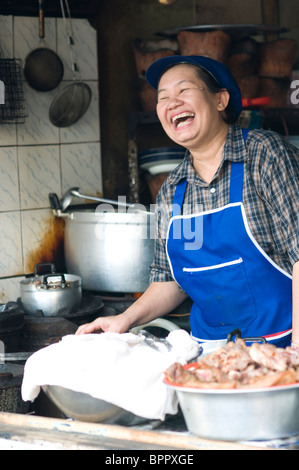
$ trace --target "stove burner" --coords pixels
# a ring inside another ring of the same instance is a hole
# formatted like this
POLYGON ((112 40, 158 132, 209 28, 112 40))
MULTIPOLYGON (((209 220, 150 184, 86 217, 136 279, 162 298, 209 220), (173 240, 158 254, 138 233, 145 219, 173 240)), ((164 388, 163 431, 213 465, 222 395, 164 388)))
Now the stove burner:
MULTIPOLYGON (((94 316, 98 316, 100 312, 104 307, 104 304, 101 297, 99 296, 87 294, 83 294, 81 302, 79 309, 74 312, 69 313, 64 315, 59 314, 57 317, 64 318, 74 322, 77 324, 81 324, 93 320, 89 318, 91 318, 94 316)), ((26 316, 32 317, 45 318, 49 318, 49 316, 44 316, 41 309, 38 313, 26 314, 26 316)), ((23 308, 21 298, 18 298, 17 302, 20 307, 23 308)), ((52 317, 55 318, 55 316, 52 317)))

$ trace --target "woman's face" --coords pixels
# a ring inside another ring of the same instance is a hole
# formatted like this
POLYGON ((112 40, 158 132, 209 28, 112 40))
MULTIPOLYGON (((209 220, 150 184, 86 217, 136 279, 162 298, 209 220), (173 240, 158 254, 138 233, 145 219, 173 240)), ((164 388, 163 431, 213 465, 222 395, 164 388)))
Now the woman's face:
POLYGON ((229 97, 227 91, 220 92, 215 94, 210 92, 206 85, 198 76, 196 67, 185 64, 179 64, 166 71, 161 78, 158 89, 157 102, 157 114, 166 133, 176 143, 189 149, 196 148, 210 139, 215 135, 215 131, 225 124, 220 113, 227 105, 229 97))

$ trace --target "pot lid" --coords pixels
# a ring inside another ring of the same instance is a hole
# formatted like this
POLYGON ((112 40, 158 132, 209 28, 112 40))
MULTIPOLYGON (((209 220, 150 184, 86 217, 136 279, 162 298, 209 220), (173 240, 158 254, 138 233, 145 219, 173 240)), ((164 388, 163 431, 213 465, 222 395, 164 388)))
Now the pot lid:
POLYGON ((21 281, 21 285, 25 290, 32 291, 54 291, 80 287, 81 285, 81 276, 72 275, 61 273, 52 273, 48 274, 26 278, 21 281))
POLYGON ((278 34, 289 31, 287 28, 274 25, 254 24, 213 24, 209 25, 199 25, 182 27, 170 29, 163 30, 156 33, 161 36, 177 36, 181 31, 198 32, 204 32, 220 30, 227 32, 231 36, 233 40, 241 40, 250 36, 268 33, 278 34))

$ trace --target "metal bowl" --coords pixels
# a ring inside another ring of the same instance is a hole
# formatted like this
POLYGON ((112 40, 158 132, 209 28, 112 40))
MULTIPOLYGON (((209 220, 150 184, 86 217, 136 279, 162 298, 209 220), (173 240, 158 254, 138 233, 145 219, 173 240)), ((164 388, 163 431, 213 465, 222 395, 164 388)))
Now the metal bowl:
POLYGON ((188 430, 192 433, 202 438, 233 441, 250 440, 270 440, 299 434, 299 384, 279 386, 268 388, 244 389, 208 389, 186 388, 182 386, 176 385, 165 379, 166 385, 176 391, 182 412, 184 416, 188 430))
POLYGON ((100 423, 124 425, 131 426, 143 423, 147 421, 145 418, 137 416, 117 406, 102 400, 93 397, 87 394, 70 390, 60 386, 47 385, 42 387, 43 390, 53 403, 68 417, 81 421, 100 423))

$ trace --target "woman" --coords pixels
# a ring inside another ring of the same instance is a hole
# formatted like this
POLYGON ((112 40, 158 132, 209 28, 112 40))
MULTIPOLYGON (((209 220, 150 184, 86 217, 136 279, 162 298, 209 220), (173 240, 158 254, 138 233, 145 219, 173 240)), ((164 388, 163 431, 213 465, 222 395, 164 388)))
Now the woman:
POLYGON ((151 284, 142 297, 123 313, 113 317, 100 318, 79 328, 77 334, 105 331, 124 332, 133 326, 143 324, 173 310, 188 296, 193 300, 190 320, 192 336, 200 342, 224 339, 234 328, 240 328, 243 336, 265 336, 267 340, 278 346, 295 345, 299 346, 299 155, 297 149, 289 145, 274 133, 262 130, 242 131, 235 123, 242 109, 240 90, 226 66, 209 58, 198 56, 170 56, 154 62, 147 71, 147 80, 157 91, 157 114, 166 133, 175 142, 188 150, 182 164, 167 177, 157 197, 157 231, 154 262, 151 268, 151 284))

